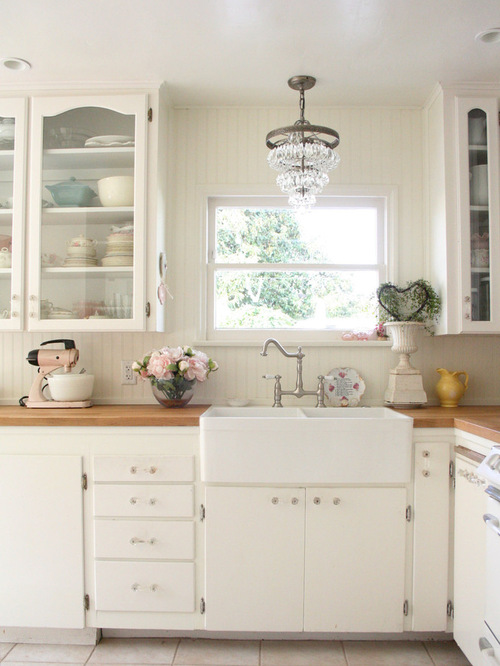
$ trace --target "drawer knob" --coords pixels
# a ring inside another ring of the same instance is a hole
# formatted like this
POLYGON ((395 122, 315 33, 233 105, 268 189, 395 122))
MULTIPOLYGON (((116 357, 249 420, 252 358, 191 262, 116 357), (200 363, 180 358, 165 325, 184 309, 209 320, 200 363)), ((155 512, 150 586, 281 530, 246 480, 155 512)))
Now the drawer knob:
POLYGON ((313 502, 315 505, 319 505, 321 502, 321 498, 316 496, 316 497, 313 498, 313 502))
POLYGON ((131 505, 135 505, 139 503, 139 502, 143 502, 148 504, 150 505, 154 505, 158 502, 157 498, 153 497, 149 499, 141 499, 137 497, 131 497, 129 501, 131 505))
POLYGON ((156 538, 146 539, 141 539, 137 537, 134 537, 130 539, 130 544, 133 545, 142 544, 146 544, 153 545, 157 543, 157 539, 156 538))
POLYGON ((131 590, 135 592, 156 592, 159 590, 159 586, 157 584, 145 585, 141 585, 137 583, 133 583, 131 587, 131 590))
MULTIPOLYGON (((145 473, 153 475, 154 474, 158 471, 158 468, 154 466, 149 466, 151 467, 145 468, 141 471, 144 471, 145 473)), ((130 469, 130 473, 133 474, 137 474, 138 470, 138 466, 131 466, 130 469)))
POLYGON ((277 497, 273 497, 271 500, 272 504, 276 505, 277 504, 279 503, 279 498, 277 497))
POLYGON ((333 504, 335 505, 339 505, 341 503, 341 499, 337 497, 333 498, 333 504))
POLYGON ((297 505, 299 503, 299 499, 297 497, 293 497, 291 500, 291 504, 293 505, 297 505))

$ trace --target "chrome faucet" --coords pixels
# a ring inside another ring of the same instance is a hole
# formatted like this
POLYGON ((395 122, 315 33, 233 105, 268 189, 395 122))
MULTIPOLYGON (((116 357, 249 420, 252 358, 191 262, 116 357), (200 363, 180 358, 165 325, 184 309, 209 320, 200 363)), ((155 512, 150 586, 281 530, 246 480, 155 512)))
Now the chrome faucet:
POLYGON ((307 391, 303 389, 302 368, 302 360, 305 355, 302 351, 302 346, 297 347, 297 352, 293 353, 286 351, 282 345, 274 338, 268 338, 264 343, 261 353, 260 351, 261 356, 267 356, 267 349, 270 344, 274 344, 277 348, 286 358, 297 358, 297 368, 296 385, 294 391, 283 391, 281 387, 281 375, 264 375, 263 378, 268 379, 275 379, 274 394, 274 402, 273 407, 283 407, 281 400, 282 395, 291 395, 300 398, 306 395, 317 395, 317 400, 316 407, 325 407, 324 398, 325 394, 324 383, 325 376, 321 375, 318 376, 319 383, 316 391, 307 391))

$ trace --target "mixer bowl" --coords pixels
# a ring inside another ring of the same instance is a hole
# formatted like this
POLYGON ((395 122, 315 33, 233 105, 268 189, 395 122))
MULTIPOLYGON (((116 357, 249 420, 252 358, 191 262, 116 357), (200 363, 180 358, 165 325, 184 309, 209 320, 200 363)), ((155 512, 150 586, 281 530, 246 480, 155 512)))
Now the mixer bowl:
POLYGON ((76 374, 66 373, 64 374, 57 374, 47 377, 50 391, 53 400, 60 402, 71 402, 88 400, 92 395, 94 380, 94 376, 89 374, 76 374))

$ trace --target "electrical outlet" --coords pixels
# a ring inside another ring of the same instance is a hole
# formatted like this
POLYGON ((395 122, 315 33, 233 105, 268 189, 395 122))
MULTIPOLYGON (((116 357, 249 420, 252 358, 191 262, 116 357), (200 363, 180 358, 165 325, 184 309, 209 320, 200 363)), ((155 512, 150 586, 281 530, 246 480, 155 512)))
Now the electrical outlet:
POLYGON ((121 385, 132 385, 137 383, 137 375, 132 369, 133 361, 129 360, 122 360, 121 365, 121 385))

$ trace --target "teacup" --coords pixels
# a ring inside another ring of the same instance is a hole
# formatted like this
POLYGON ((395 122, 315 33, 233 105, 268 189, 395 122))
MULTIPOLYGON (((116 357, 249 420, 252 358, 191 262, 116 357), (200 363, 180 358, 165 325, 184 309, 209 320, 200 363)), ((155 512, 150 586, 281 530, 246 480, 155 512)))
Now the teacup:
POLYGON ((67 247, 96 247, 97 241, 93 239, 87 238, 81 235, 71 239, 66 243, 67 247))
POLYGON ((12 264, 12 255, 8 248, 4 247, 0 249, 0 267, 5 268, 10 268, 12 264))
POLYGON ((9 235, 4 235, 0 234, 0 249, 6 248, 5 249, 10 252, 12 248, 12 237, 9 235))

